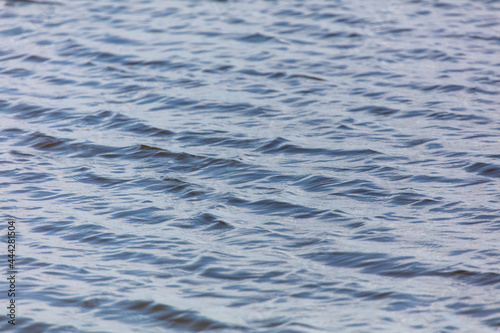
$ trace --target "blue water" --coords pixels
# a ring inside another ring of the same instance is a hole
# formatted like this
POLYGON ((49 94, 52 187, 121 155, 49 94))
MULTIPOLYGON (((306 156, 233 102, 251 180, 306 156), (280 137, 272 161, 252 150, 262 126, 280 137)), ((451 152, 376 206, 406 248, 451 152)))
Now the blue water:
MULTIPOLYGON (((488 332, 500 329, 500 191, 500 3, 496 1, 391 1, 276 0, 12 1, 0 2, 0 236, 6 250, 7 220, 17 221, 17 332, 470 332, 488 332)), ((2 307, 7 305, 6 261, 2 268, 2 307)), ((5 315, 0 322, 0 331, 12 331, 5 315)))

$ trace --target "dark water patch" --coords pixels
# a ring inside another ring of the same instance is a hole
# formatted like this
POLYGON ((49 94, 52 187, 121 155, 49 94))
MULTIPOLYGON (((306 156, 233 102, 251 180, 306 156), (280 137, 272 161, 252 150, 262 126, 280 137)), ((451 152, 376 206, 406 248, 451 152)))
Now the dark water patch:
POLYGON ((342 182, 338 179, 321 176, 311 176, 294 184, 300 186, 305 190, 312 192, 328 192, 332 190, 334 186, 342 182))
MULTIPOLYGON (((186 153, 178 153, 156 147, 152 147, 145 145, 130 147, 121 149, 126 153, 126 159, 143 159, 147 158, 157 163, 173 162, 168 165, 170 171, 189 172, 195 172, 202 175, 207 174, 214 178, 214 176, 227 178, 231 177, 234 173, 248 169, 250 166, 237 160, 221 158, 213 158, 201 155, 197 155, 186 153)), ((108 154, 104 157, 120 157, 120 155, 112 154, 108 154)))
POLYGON ((36 55, 29 55, 28 57, 27 55, 23 61, 37 63, 41 63, 45 62, 49 60, 49 58, 44 57, 36 55))
POLYGON ((166 70, 167 71, 181 69, 189 68, 193 68, 194 65, 181 62, 170 61, 166 60, 156 60, 152 61, 127 61, 123 62, 123 65, 131 67, 143 67, 162 71, 166 70))
POLYGON ((362 273, 375 274, 394 277, 407 278, 418 276, 427 271, 424 266, 416 262, 404 263, 400 263, 401 261, 405 261, 412 258, 404 257, 388 258, 386 254, 376 253, 346 252, 331 252, 329 253, 311 253, 302 255, 303 258, 321 262, 327 265, 335 267, 355 268, 360 270, 362 273))
POLYGON ((411 140, 407 142, 406 141, 406 146, 409 147, 413 147, 421 145, 432 141, 436 139, 414 139, 416 140, 411 140))
POLYGON ((394 29, 388 29, 383 32, 383 33, 394 34, 399 34, 413 31, 413 29, 411 28, 396 28, 394 29))
POLYGON ((274 40, 274 37, 264 34, 258 33, 254 33, 256 34, 250 34, 246 35, 236 38, 236 40, 249 43, 263 43, 268 42, 274 40))
POLYGON ((20 146, 27 146, 32 147, 39 150, 50 151, 61 151, 66 149, 68 144, 74 140, 70 139, 66 139, 58 138, 52 136, 46 135, 40 132, 35 132, 25 136, 26 137, 15 145, 20 146))
POLYGON ((496 178, 500 177, 500 167, 492 164, 478 162, 465 168, 466 172, 476 173, 483 176, 496 178))
POLYGON ((62 191, 53 191, 37 190, 33 190, 33 188, 30 192, 29 196, 31 200, 38 201, 43 201, 59 199, 73 196, 73 194, 69 193, 59 193, 62 191))
POLYGON ((123 245, 123 242, 117 241, 114 234, 109 232, 102 233, 96 232, 90 234, 81 232, 77 232, 67 235, 61 236, 61 238, 71 241, 79 241, 77 242, 92 244, 96 246, 117 246, 121 244, 123 245))
POLYGON ((491 285, 495 285, 500 283, 500 274, 490 272, 486 273, 480 272, 476 272, 462 269, 452 270, 448 270, 444 270, 434 271, 433 274, 434 275, 456 279, 469 284, 479 286, 491 285))
POLYGON ((153 94, 149 93, 141 97, 138 99, 132 101, 138 105, 143 105, 160 102, 161 101, 164 99, 164 96, 157 94, 153 94))
POLYGON ((376 201, 381 200, 389 195, 389 194, 379 190, 375 190, 371 188, 368 188, 360 186, 353 189, 346 190, 339 192, 332 193, 331 195, 338 196, 344 196, 352 198, 359 201, 376 201))
MULTIPOLYGON (((146 90, 147 88, 141 85, 135 84, 131 84, 123 87, 118 91, 121 93, 129 93, 141 91, 146 90)), ((97 86, 99 83, 95 81, 92 82, 95 82, 97 86)), ((89 84, 87 85, 91 85, 93 84, 89 84)))
POLYGON ((262 85, 255 85, 242 90, 244 91, 255 94, 265 95, 274 93, 278 92, 277 90, 269 89, 265 89, 261 88, 265 86, 262 85))
POLYGON ((414 176, 410 179, 417 182, 425 182, 423 183, 429 182, 446 183, 459 184, 464 182, 465 180, 458 178, 451 178, 436 176, 432 176, 420 175, 418 176, 414 176))
POLYGON ((356 231, 356 235, 350 238, 357 240, 372 241, 384 243, 391 242, 396 242, 399 237, 393 235, 393 229, 387 228, 376 228, 374 229, 363 229, 357 232, 356 231))
POLYGON ((249 201, 234 197, 227 200, 227 203, 234 206, 249 209, 259 214, 274 216, 292 216, 296 218, 311 218, 326 213, 326 211, 312 208, 296 204, 274 200, 269 200, 249 201))
POLYGON ((74 80, 70 80, 54 76, 47 76, 43 78, 44 81, 55 85, 72 85, 76 83, 76 81, 74 80))
POLYGON ((353 77, 358 78, 364 77, 379 76, 386 76, 390 73, 387 72, 374 71, 370 72, 366 72, 353 75, 353 77))
POLYGON ((183 107, 197 104, 200 102, 191 99, 185 98, 168 97, 168 98, 163 99, 163 102, 161 106, 150 108, 149 111, 158 111, 174 109, 183 108, 183 107))
POLYGON ((344 150, 340 149, 334 150, 318 148, 306 148, 300 147, 296 145, 285 143, 290 141, 283 138, 279 137, 260 146, 257 150, 267 154, 272 154, 281 153, 292 154, 317 155, 323 155, 331 157, 346 157, 369 156, 371 155, 380 154, 379 152, 369 149, 351 150, 344 150))
POLYGON ((300 11, 295 10, 291 10, 287 9, 288 10, 281 10, 277 12, 276 12, 273 14, 279 17, 280 16, 293 16, 291 17, 299 16, 303 16, 303 13, 300 11))
POLYGON ((275 174, 268 170, 263 169, 259 169, 251 170, 247 168, 246 170, 240 170, 237 172, 231 173, 230 178, 228 183, 231 185, 236 185, 241 186, 242 184, 251 183, 263 180, 267 180, 270 182, 274 182, 274 178, 273 175, 275 174))
MULTIPOLYGON (((117 54, 110 52, 105 52, 96 50, 76 42, 71 39, 67 39, 65 43, 58 48, 58 55, 65 57, 69 57, 83 59, 87 59, 98 63, 121 64, 126 65, 129 60, 132 56, 126 55, 117 54)), ((94 63, 87 63, 87 65, 91 65, 94 63)))
POLYGON ((412 278, 420 276, 433 276, 458 280, 468 284, 479 286, 484 285, 494 285, 500 283, 500 275, 495 273, 487 273, 470 271, 462 269, 433 269, 429 266, 416 262, 406 262, 413 257, 390 257, 386 254, 378 253, 340 252, 333 252, 329 253, 311 253, 302 255, 302 257, 323 263, 330 266, 358 269, 363 273, 402 278, 412 278))
POLYGON ((285 274, 284 272, 274 271, 267 272, 264 274, 260 274, 256 272, 246 271, 235 271, 230 269, 224 268, 209 268, 204 271, 202 275, 206 277, 218 279, 226 279, 240 281, 247 280, 251 279, 257 281, 265 281, 285 274))
POLYGON ((217 74, 221 74, 226 72, 234 68, 234 66, 228 65, 224 65, 220 66, 217 66, 212 69, 205 69, 204 72, 209 73, 217 74))
POLYGON ((202 113, 213 112, 226 114, 241 115, 248 117, 273 117, 277 115, 278 111, 272 108, 268 107, 259 106, 255 106, 248 104, 243 103, 233 104, 202 103, 189 108, 197 113, 202 113))
POLYGON ((208 84, 198 80, 186 79, 178 79, 180 80, 176 80, 172 83, 175 84, 177 86, 186 88, 187 89, 199 88, 200 87, 207 86, 208 84))
POLYGON ((7 0, 6 3, 6 5, 10 6, 17 5, 42 4, 40 5, 63 5, 62 3, 55 1, 34 0, 33 0, 7 0))
POLYGON ((110 214, 110 218, 117 219, 125 220, 131 222, 141 224, 151 225, 163 223, 172 220, 172 215, 158 214, 156 213, 164 210, 154 206, 150 206, 145 208, 128 210, 123 210, 110 214))
MULTIPOLYGON (((62 329, 64 331, 73 332, 77 332, 79 328, 69 325, 53 325, 46 323, 40 322, 30 319, 20 318, 16 320, 16 329, 23 332, 49 332, 52 330, 58 330, 62 329)), ((0 329, 7 331, 11 329, 13 326, 6 321, 0 325, 0 329)))
MULTIPOLYGON (((52 234, 63 233, 67 232, 68 227, 71 226, 72 222, 70 221, 60 221, 56 223, 45 224, 40 226, 38 226, 32 229, 35 232, 39 232, 48 234, 52 234)), ((95 226, 91 225, 90 227, 94 229, 103 229, 103 228, 99 226, 95 226)), ((34 260, 36 259, 31 259, 34 260)))
MULTIPOLYGON (((488 90, 477 87, 471 87, 473 88, 468 88, 467 91, 468 93, 475 94, 477 93, 489 95, 497 95, 500 93, 497 91, 488 90)), ((493 101, 489 101, 483 100, 483 103, 489 104, 494 103, 493 101)))
POLYGON ((179 227, 191 229, 192 228, 203 228, 203 230, 208 231, 219 232, 228 231, 234 229, 234 228, 231 224, 224 221, 209 213, 204 213, 191 219, 187 221, 183 221, 172 224, 179 227))
POLYGON ((197 185, 174 178, 165 178, 159 181, 155 179, 141 179, 134 181, 135 186, 140 186, 149 191, 161 191, 167 193, 175 193, 183 196, 190 197, 193 193, 203 194, 202 188, 197 185))
POLYGON ((100 124, 106 119, 112 116, 114 114, 110 111, 101 111, 101 112, 94 114, 88 115, 80 119, 80 122, 82 122, 89 125, 96 125, 100 124))
POLYGON ((175 259, 166 257, 160 258, 154 255, 147 253, 141 252, 119 251, 120 252, 114 251, 115 253, 102 256, 102 259, 107 260, 114 260, 132 262, 143 263, 147 263, 156 265, 169 266, 176 266, 185 264, 186 260, 175 259))
POLYGON ((239 70, 238 73, 240 73, 252 76, 266 76, 273 75, 273 73, 264 72, 260 72, 256 70, 252 69, 246 69, 242 70, 239 70))
MULTIPOLYGON (((114 147, 102 145, 93 144, 88 142, 80 142, 67 145, 66 149, 63 152, 68 154, 66 156, 70 158, 89 158, 104 157, 108 158, 120 156, 116 154, 118 149, 114 147)), ((86 169, 81 169, 78 171, 82 171, 86 169)))
POLYGON ((445 92, 451 92, 463 90, 466 87, 459 85, 446 85, 444 86, 439 86, 436 88, 438 91, 445 92))
POLYGON ((442 202, 438 199, 437 198, 433 199, 423 199, 412 204, 412 206, 426 206, 439 204, 442 202))
POLYGON ((125 179, 106 177, 98 175, 95 174, 90 172, 85 172, 87 173, 79 174, 78 176, 74 176, 75 179, 80 182, 83 183, 96 185, 102 187, 114 187, 116 186, 124 183, 130 181, 129 179, 125 179))
MULTIPOLYGON (((356 32, 342 31, 337 31, 335 32, 330 32, 323 35, 320 35, 322 39, 323 38, 359 38, 364 36, 356 32)), ((313 36, 315 35, 314 33, 313 36)))
POLYGON ((41 117, 45 113, 52 109, 42 107, 37 105, 31 105, 23 103, 19 103, 11 106, 7 108, 3 108, 3 110, 13 114, 20 119, 31 119, 41 117))
MULTIPOLYGON (((288 244, 283 245, 284 247, 293 248, 301 248, 305 247, 321 245, 322 244, 327 244, 325 243, 327 242, 322 239, 318 238, 305 239, 301 238, 300 239, 294 240, 288 244)), ((271 264, 270 262, 270 266, 274 266, 276 264, 280 264, 276 262, 272 262, 271 264)))
MULTIPOLYGON (((473 317, 477 317, 482 318, 494 315, 497 315, 500 310, 500 308, 489 308, 482 304, 471 304, 468 302, 459 301, 459 302, 454 303, 447 306, 449 308, 456 311, 457 314, 470 316, 473 317)), ((490 319, 484 320, 483 322, 492 327, 498 327, 498 316, 490 319)))
MULTIPOLYGON (((37 233, 42 233, 48 235, 57 235, 65 240, 90 243, 98 245, 117 246, 123 246, 137 238, 136 236, 128 235, 118 235, 109 231, 109 230, 102 226, 95 224, 76 224, 72 221, 57 221, 44 223, 33 228, 32 230, 37 233)), ((28 264, 38 267, 43 267, 49 265, 49 264, 33 261, 28 264)))
POLYGON ((116 320, 127 323, 134 323, 138 316, 146 326, 155 325, 167 329, 180 329, 191 332, 198 332, 204 330, 218 330, 231 329, 244 330, 244 327, 230 325, 208 318, 193 310, 177 308, 173 306, 149 301, 136 300, 138 301, 125 300, 117 302, 111 307, 106 308, 100 311, 97 315, 104 318, 109 319, 116 320), (120 309, 120 311, 113 310, 120 309))
POLYGON ((260 141, 255 139, 240 138, 232 136, 227 133, 219 131, 207 132, 199 132, 185 131, 178 134, 175 139, 182 142, 187 143, 191 146, 202 146, 206 145, 219 146, 234 148, 247 149, 255 147, 260 141))
POLYGON ((339 17, 338 15, 336 18, 335 17, 333 21, 349 25, 353 25, 353 26, 365 24, 369 23, 365 20, 366 19, 355 17, 357 16, 351 15, 342 15, 339 17))
POLYGON ((213 256, 204 255, 195 259, 195 261, 182 266, 183 269, 190 271, 195 271, 193 272, 201 271, 206 267, 210 265, 214 264, 218 262, 217 258, 213 256))
POLYGON ((470 114, 459 114, 452 112, 441 111, 437 112, 434 112, 430 114, 427 115, 427 118, 431 118, 437 120, 443 121, 456 120, 460 121, 473 122, 473 123, 482 125, 483 124, 487 124, 491 122, 489 118, 481 116, 478 116, 470 114))
POLYGON ((398 52, 396 56, 404 59, 423 60, 423 59, 443 61, 453 61, 454 58, 448 55, 447 53, 440 50, 425 48, 415 48, 417 49, 412 49, 405 52, 398 52))
POLYGON ((115 44, 120 45, 124 44, 129 45, 136 45, 140 44, 138 42, 131 39, 119 36, 109 34, 105 34, 104 38, 96 39, 99 41, 110 44, 115 44))
POLYGON ((326 80, 321 78, 309 75, 299 74, 295 74, 293 75, 289 75, 288 77, 293 79, 294 78, 300 78, 312 80, 319 81, 326 81, 326 80))
POLYGON ((19 170, 6 170, 0 172, 0 176, 5 177, 9 177, 18 181, 14 183, 24 184, 29 183, 45 183, 43 182, 51 181, 55 179, 53 174, 48 173, 32 172, 22 172, 19 170))
POLYGON ((101 124, 101 127, 108 129, 114 129, 119 128, 124 131, 140 135, 159 137, 167 137, 175 134, 171 131, 166 129, 162 129, 142 123, 139 120, 128 117, 122 114, 117 114, 113 115, 107 111, 98 113, 98 115, 85 117, 84 121, 96 124, 101 124), (104 121, 105 117, 107 119, 104 121))
POLYGON ((500 327, 500 317, 495 317, 490 319, 485 320, 481 321, 488 326, 496 328, 500 327))
POLYGON ((21 35, 31 33, 34 31, 32 30, 24 29, 20 27, 15 27, 17 28, 13 28, 0 31, 0 35, 2 35, 8 37, 12 37, 21 35))
POLYGON ((357 112, 364 111, 375 115, 388 116, 392 115, 400 111, 395 109, 385 107, 371 106, 363 106, 365 107, 352 108, 347 111, 353 112, 357 112))
POLYGON ((62 108, 60 109, 46 108, 35 105, 31 105, 22 103, 19 103, 3 109, 8 113, 13 114, 15 118, 26 120, 30 122, 49 123, 53 123, 65 120, 74 119, 78 117, 73 114, 75 109, 71 108, 62 108))

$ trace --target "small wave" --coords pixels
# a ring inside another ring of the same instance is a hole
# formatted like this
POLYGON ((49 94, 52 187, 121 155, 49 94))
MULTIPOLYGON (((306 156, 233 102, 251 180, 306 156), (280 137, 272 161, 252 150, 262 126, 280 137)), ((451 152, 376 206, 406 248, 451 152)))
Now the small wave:
POLYGON ((168 329, 181 329, 186 331, 197 332, 204 330, 222 330, 227 329, 240 330, 245 329, 245 327, 228 324, 205 317, 198 312, 188 309, 183 309, 165 304, 148 301, 136 300, 138 301, 125 300, 116 302, 114 306, 97 314, 109 320, 109 319, 132 323, 139 317, 146 327, 151 325, 158 326, 168 329))
POLYGON ((375 115, 388 116, 392 115, 400 111, 395 109, 385 107, 375 106, 362 106, 364 107, 352 108, 347 111, 354 112, 356 112, 365 111, 375 115))
POLYGON ((253 33, 255 34, 250 34, 246 35, 236 38, 236 40, 249 43, 263 43, 275 40, 275 38, 271 36, 265 34, 257 33, 253 33))
POLYGON ((478 174, 483 176, 490 177, 499 178, 500 176, 500 166, 495 165, 486 163, 478 162, 465 168, 466 172, 474 172, 478 174))

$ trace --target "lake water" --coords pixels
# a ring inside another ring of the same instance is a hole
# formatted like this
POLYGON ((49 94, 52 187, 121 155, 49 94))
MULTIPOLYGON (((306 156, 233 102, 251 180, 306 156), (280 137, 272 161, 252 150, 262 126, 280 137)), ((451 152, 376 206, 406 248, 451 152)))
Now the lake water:
MULTIPOLYGON (((0 5, 0 139, 1 237, 6 255, 8 220, 16 220, 17 332, 488 332, 500 329, 500 2, 492 0, 422 1, 246 0, 169 0, 119 1, 60 0, 56 1, 3 1, 0 5)), ((6 275, 8 263, 2 265, 2 308, 8 306, 6 275)), ((4 313, 0 331, 12 330, 4 313)))

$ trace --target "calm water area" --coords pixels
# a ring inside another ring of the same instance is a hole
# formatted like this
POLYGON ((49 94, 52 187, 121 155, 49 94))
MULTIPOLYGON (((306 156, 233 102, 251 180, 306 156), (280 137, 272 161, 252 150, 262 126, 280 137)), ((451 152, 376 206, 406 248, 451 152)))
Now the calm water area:
POLYGON ((500 330, 500 6, 499 0, 397 0, 393 1, 339 0, 102 0, 12 1, 0 1, 0 238, 2 242, 0 331, 29 333, 60 332, 222 332, 274 333, 327 332, 495 332, 500 330), (7 322, 7 232, 10 219, 16 222, 16 326, 7 322))

